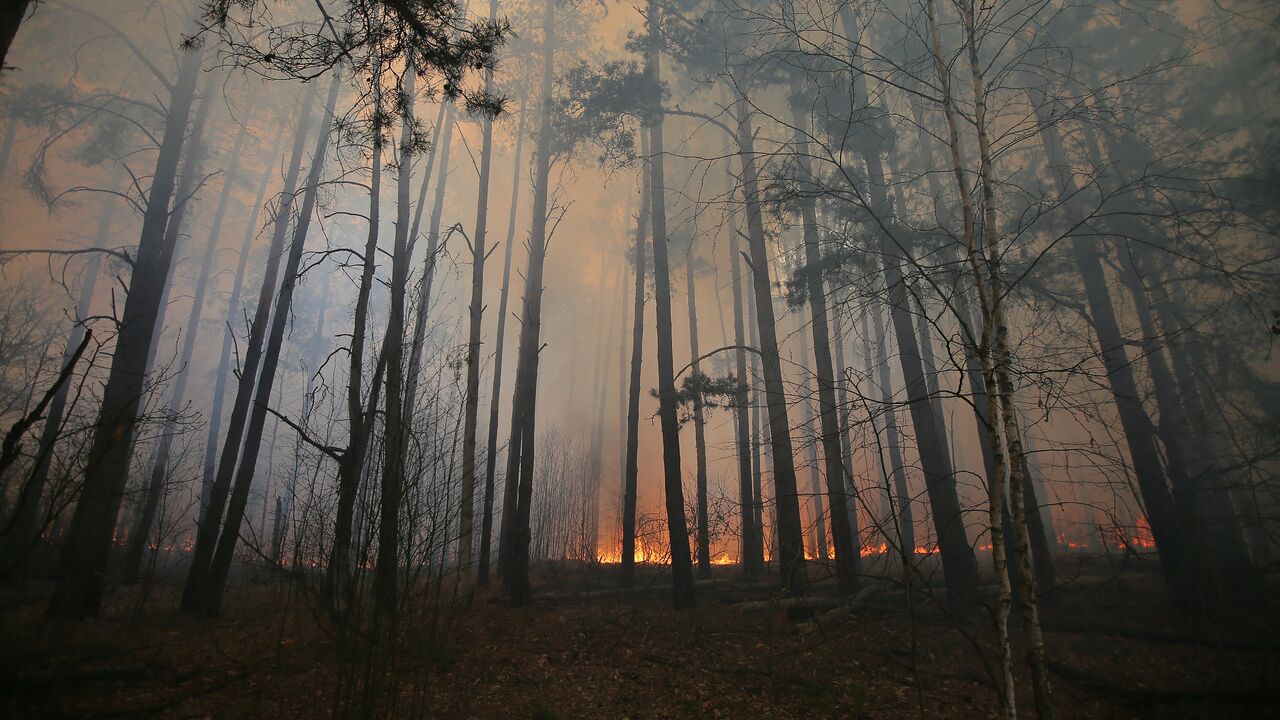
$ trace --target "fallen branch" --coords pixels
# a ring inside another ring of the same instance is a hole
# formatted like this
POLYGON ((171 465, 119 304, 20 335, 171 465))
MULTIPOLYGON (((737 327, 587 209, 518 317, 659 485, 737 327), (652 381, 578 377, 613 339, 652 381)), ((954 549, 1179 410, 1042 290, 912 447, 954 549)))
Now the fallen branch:
POLYGON ((802 628, 802 632, 811 632, 822 625, 836 622, 850 615, 862 606, 883 587, 878 584, 866 584, 847 602, 840 605, 817 616, 802 628))

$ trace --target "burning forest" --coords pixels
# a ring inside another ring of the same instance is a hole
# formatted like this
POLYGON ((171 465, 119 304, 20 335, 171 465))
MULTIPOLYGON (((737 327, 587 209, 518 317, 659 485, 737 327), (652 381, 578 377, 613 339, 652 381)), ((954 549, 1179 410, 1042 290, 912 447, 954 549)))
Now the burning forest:
POLYGON ((1280 10, 1271 0, 595 0, 0 0, 0 717, 689 718, 1269 717, 1280 713, 1280 10))

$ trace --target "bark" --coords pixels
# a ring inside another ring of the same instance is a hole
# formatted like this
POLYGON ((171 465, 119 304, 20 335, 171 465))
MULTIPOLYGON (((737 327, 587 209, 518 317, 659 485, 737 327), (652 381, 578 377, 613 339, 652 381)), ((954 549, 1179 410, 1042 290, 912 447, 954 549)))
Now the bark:
POLYGON ((488 582, 493 530, 493 521, 500 414, 500 402, 504 364, 505 335, 510 286, 511 268, 519 198, 521 160, 526 131, 526 96, 522 96, 519 106, 520 119, 516 134, 516 143, 513 159, 513 173, 511 198, 509 206, 508 225, 504 247, 504 262, 495 336, 495 347, 486 457, 485 493, 482 521, 481 543, 477 573, 477 583, 484 586, 488 582))
MULTIPOLYGON (((751 406, 750 424, 751 428, 751 456, 754 506, 752 510, 755 526, 758 530, 761 549, 762 569, 764 566, 766 540, 763 509, 764 505, 763 484, 765 453, 767 446, 762 409, 764 405, 759 380, 762 376, 758 351, 749 355, 749 395, 751 406)), ((758 323, 754 298, 754 273, 748 285, 752 294, 751 301, 745 303, 747 307, 747 324, 750 346, 758 350, 760 346, 758 323)), ((752 270, 745 254, 739 253, 748 270, 752 270)))
MULTIPOLYGON (((850 498, 845 491, 845 457, 841 445, 842 434, 837 412, 835 371, 832 364, 831 344, 825 284, 820 270, 822 261, 815 198, 807 195, 800 197, 803 228, 804 257, 807 268, 805 279, 810 311, 815 376, 823 458, 837 575, 837 584, 842 595, 857 592, 861 560, 856 519, 849 511, 850 498)), ((793 108, 796 131, 796 151, 803 181, 808 182, 812 179, 807 138, 802 130, 804 118, 799 106, 793 108)), ((815 507, 821 509, 821 495, 815 488, 815 507)), ((822 529, 822 517, 819 511, 817 518, 822 529)))
MULTIPOLYGON (((622 491, 621 585, 628 588, 633 582, 638 485, 638 441, 644 330, 644 311, 647 282, 647 254, 644 242, 650 214, 651 189, 647 159, 641 170, 641 204, 634 241, 633 263, 635 268, 630 369, 627 400, 624 475, 622 491)), ((642 158, 648 159, 650 151, 647 133, 641 132, 642 158)))
MULTIPOLYGON (((137 581, 143 555, 166 483, 172 442, 175 436, 174 420, 181 413, 186 401, 186 391, 209 279, 215 259, 218 240, 231 189, 237 178, 239 158, 251 109, 244 116, 231 157, 232 161, 213 216, 212 226, 199 269, 192 297, 192 304, 185 328, 178 373, 171 391, 167 422, 157 448, 141 512, 127 542, 122 578, 126 585, 137 581)), ((191 148, 178 188, 180 198, 194 191, 198 170, 205 150, 203 130, 207 120, 210 93, 206 93, 200 104, 192 135, 188 142, 191 148)), ((174 210, 168 232, 176 237, 182 230, 186 206, 193 198, 187 198, 182 211, 174 210)))
POLYGON ((773 470, 778 543, 775 556, 779 560, 782 588, 789 594, 800 594, 807 583, 795 467, 781 366, 769 268, 769 253, 766 243, 756 169, 756 162, 746 98, 740 96, 735 104, 737 115, 736 137, 747 217, 750 263, 763 372, 773 470))
MULTIPOLYGON (((995 476, 990 440, 992 418, 988 417, 985 383, 976 349, 977 335, 982 322, 979 316, 974 318, 972 297, 965 296, 958 317, 966 334, 962 342, 965 366, 963 371, 970 386, 971 400, 980 440, 979 444, 988 481, 995 476)), ((1024 452, 1021 461, 1024 477, 1023 494, 1026 507, 1035 509, 1027 516, 1037 584, 1043 595, 1056 586, 1056 578, 1051 547, 1056 543, 1047 510, 1040 501, 1042 487, 1038 488, 1031 471, 1029 454, 1024 452)), ((920 103, 912 102, 911 109, 919 129, 919 143, 930 167, 934 167, 934 154, 927 135, 920 103)), ((945 196, 937 173, 929 173, 926 178, 932 196, 939 199, 945 196)), ((1007 511, 1005 521, 1009 545, 1012 546, 1012 526, 1007 511)))
MULTIPOLYGON (((1210 535, 1219 555, 1220 570, 1233 583, 1242 583, 1241 587, 1228 590, 1243 590, 1245 596, 1257 589, 1251 577, 1250 545, 1238 506, 1232 507, 1231 487, 1226 485, 1229 471, 1217 466, 1222 460, 1234 457, 1234 450, 1224 446, 1222 433, 1210 420, 1216 416, 1223 423, 1227 422, 1219 407, 1212 414, 1205 400, 1205 382, 1192 368, 1191 353, 1170 347, 1169 354, 1173 365, 1172 385, 1167 385, 1171 395, 1165 402, 1170 405, 1180 399, 1186 423, 1182 428, 1189 448, 1195 440, 1209 443, 1210 452, 1193 457, 1190 467, 1199 491, 1210 498, 1210 502, 1198 506, 1205 512, 1204 531, 1210 535)), ((1170 334, 1169 327, 1187 327, 1186 322, 1176 323, 1171 316, 1175 314, 1174 306, 1167 290, 1166 280, 1161 274, 1152 272, 1153 278, 1146 286, 1153 315, 1152 328, 1163 327, 1165 338, 1170 334)), ((1265 534, 1258 532, 1254 539, 1254 551, 1266 546, 1265 534)))
POLYGON ((532 599, 528 575, 530 536, 529 524, 532 495, 536 422, 536 395, 541 337, 541 309, 544 290, 543 281, 548 235, 549 186, 553 147, 551 104, 553 99, 554 53, 556 42, 556 16, 554 0, 546 0, 544 12, 543 64, 539 104, 539 123, 534 162, 534 192, 525 291, 521 316, 521 331, 512 404, 512 426, 510 436, 510 448, 519 448, 519 452, 508 451, 507 478, 518 478, 511 514, 504 511, 499 563, 512 606, 527 606, 532 599))
MULTIPOLYGON (((655 289, 659 416, 663 443, 664 493, 673 581, 673 604, 677 609, 689 607, 693 602, 693 578, 685 513, 681 467, 677 398, 674 377, 670 278, 668 258, 665 195, 663 122, 660 96, 653 99, 655 107, 648 126, 650 141, 650 193, 655 289)), ((661 86, 660 13, 656 0, 649 0, 647 8, 649 40, 646 56, 646 71, 653 88, 661 86)))
POLYGON ((335 78, 331 85, 324 112, 319 119, 317 137, 303 199, 281 281, 268 342, 262 360, 262 372, 256 387, 252 411, 223 529, 219 536, 216 551, 209 567, 205 590, 204 610, 212 617, 219 614, 228 575, 239 540, 240 528, 256 468, 258 454, 286 328, 289 322, 293 293, 311 219, 313 215, 330 134, 330 122, 340 85, 335 78))
POLYGON ((199 52, 183 54, 173 85, 163 135, 145 211, 140 239, 100 412, 86 464, 85 480, 68 532, 63 567, 47 611, 49 618, 79 618, 99 613, 113 534, 128 472, 131 439, 136 430, 147 363, 164 284, 173 258, 173 247, 166 244, 165 228, 201 61, 199 52))
POLYGON ((262 352, 262 347, 275 293, 280 261, 297 186, 313 102, 313 93, 304 92, 306 99, 299 119, 290 161, 275 218, 271 242, 267 252, 267 260, 243 361, 227 432, 203 520, 198 529, 192 560, 182 594, 181 607, 185 612, 194 612, 204 606, 206 597, 205 586, 235 473, 262 352))
MULTIPOLYGON (((437 170, 430 226, 427 233, 428 242, 424 261, 425 265, 419 288, 419 312, 415 320, 413 351, 410 361, 415 371, 410 378, 416 390, 417 375, 416 370, 421 364, 421 354, 425 340, 426 323, 430 315, 430 301, 442 238, 440 230, 442 222, 445 194, 450 173, 449 166, 456 112, 451 106, 446 112, 437 142, 439 149, 439 164, 437 170)), ((415 221, 414 229, 416 236, 417 226, 415 221)))
POLYGON ((937 417, 935 398, 930 394, 910 311, 908 297, 898 255, 890 240, 882 235, 880 248, 885 255, 884 272, 889 293, 890 314, 899 350, 899 358, 906 386, 908 406, 923 470, 949 597, 958 606, 965 606, 973 599, 977 583, 976 561, 966 533, 946 436, 940 430, 941 418, 937 417))
MULTIPOLYGON (((587 517, 585 559, 592 561, 598 560, 600 497, 602 482, 603 445, 604 439, 604 419, 607 395, 604 390, 606 370, 610 360, 611 349, 605 341, 597 341, 598 346, 592 396, 597 401, 592 421, 592 434, 588 475, 591 491, 587 517)), ((619 272, 612 286, 614 296, 621 297, 626 274, 625 260, 618 268, 619 272)), ((601 328, 610 309, 607 302, 601 302, 596 328, 601 328)), ((612 336, 615 329, 611 321, 606 338, 612 336)))
MULTIPOLYGON (((858 510, 859 503, 871 508, 869 500, 858 496, 855 473, 855 454, 852 447, 850 435, 850 419, 851 405, 848 389, 849 381, 845 353, 846 339, 841 312, 834 306, 831 310, 831 324, 836 392, 838 415, 839 440, 844 466, 845 495, 850 500, 847 504, 848 523, 851 529, 852 540, 860 559, 861 541, 858 510)), ((887 492, 880 500, 886 508, 889 502, 887 492)), ((876 514, 872 511, 872 518, 876 514)))

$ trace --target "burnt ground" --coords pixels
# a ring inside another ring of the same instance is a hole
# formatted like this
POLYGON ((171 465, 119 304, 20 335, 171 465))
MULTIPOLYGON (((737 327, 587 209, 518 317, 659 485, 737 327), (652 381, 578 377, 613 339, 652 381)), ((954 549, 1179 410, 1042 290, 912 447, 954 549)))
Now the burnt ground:
MULTIPOLYGON (((991 661, 989 623, 979 618, 959 627, 924 594, 912 614, 904 589, 886 583, 869 592, 847 618, 824 617, 832 603, 817 598, 815 610, 777 607, 763 588, 736 583, 733 568, 718 568, 721 579, 701 588, 695 610, 672 611, 659 568, 647 568, 650 592, 584 594, 582 588, 608 584, 604 569, 556 566, 538 570, 539 599, 531 608, 510 609, 494 594, 481 594, 469 609, 438 596, 431 612, 413 611, 392 647, 344 655, 331 625, 296 586, 272 578, 242 578, 228 596, 225 614, 214 620, 185 617, 173 611, 176 587, 160 582, 144 603, 136 592, 116 591, 101 619, 65 624, 39 623, 41 586, 6 596, 0 624, 0 718, 272 718, 325 717, 359 706, 363 686, 386 716, 453 718, 810 718, 993 718, 997 709, 987 666, 991 661)), ((1273 616, 1261 607, 1249 630, 1193 628, 1168 607, 1148 573, 1114 577, 1080 575, 1061 589, 1045 617, 1058 718, 1175 718, 1280 717, 1280 638, 1267 626, 1273 616)), ((1031 717, 1029 677, 1021 666, 1020 710, 1031 717)))

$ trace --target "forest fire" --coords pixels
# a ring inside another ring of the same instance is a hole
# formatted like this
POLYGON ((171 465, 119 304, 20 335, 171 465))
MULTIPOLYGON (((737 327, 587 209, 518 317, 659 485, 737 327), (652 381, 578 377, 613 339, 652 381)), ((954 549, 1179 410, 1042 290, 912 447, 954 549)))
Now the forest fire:
POLYGON ((489 0, 0 0, 0 637, 0 717, 669 718, 1208 717, 1231 711, 1280 713, 1280 303, 1280 0, 893 2, 889 0, 489 0))

